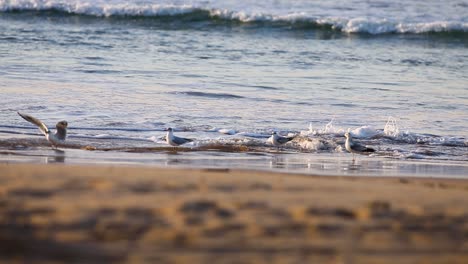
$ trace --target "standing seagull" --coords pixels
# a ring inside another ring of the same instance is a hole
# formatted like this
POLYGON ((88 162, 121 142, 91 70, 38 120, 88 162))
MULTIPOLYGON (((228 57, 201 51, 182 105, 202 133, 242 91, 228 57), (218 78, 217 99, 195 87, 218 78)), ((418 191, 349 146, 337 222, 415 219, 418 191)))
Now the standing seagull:
POLYGON ((45 136, 47 140, 51 143, 53 148, 57 149, 57 146, 64 143, 66 138, 67 132, 67 128, 68 124, 67 121, 61 121, 56 124, 56 131, 53 135, 51 132, 44 123, 37 119, 29 115, 20 113, 21 112, 17 112, 22 118, 29 122, 36 125, 39 129, 45 136))
POLYGON ((345 133, 346 141, 345 146, 346 150, 353 154, 353 162, 355 159, 355 153, 359 154, 363 154, 368 153, 375 152, 375 150, 359 144, 359 143, 353 141, 353 140, 350 133, 348 132, 345 133))
POLYGON ((284 137, 277 134, 277 132, 272 132, 272 136, 269 139, 273 145, 278 147, 294 139, 295 137, 296 136, 290 137, 284 137))
POLYGON ((166 141, 169 145, 173 146, 177 146, 190 142, 194 141, 191 139, 179 137, 173 135, 173 130, 174 129, 170 128, 165 129, 168 131, 166 137, 166 141))

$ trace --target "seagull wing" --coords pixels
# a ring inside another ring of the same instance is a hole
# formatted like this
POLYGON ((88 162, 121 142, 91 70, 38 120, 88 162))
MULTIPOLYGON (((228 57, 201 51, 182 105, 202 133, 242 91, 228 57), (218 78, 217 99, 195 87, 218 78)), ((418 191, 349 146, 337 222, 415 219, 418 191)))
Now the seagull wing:
POLYGON ((285 137, 281 137, 277 140, 280 144, 284 144, 292 140, 293 138, 292 136, 291 138, 285 137))
POLYGON ((31 123, 37 126, 38 126, 39 130, 45 135, 49 133, 50 133, 50 131, 45 124, 38 119, 35 118, 29 115, 18 112, 18 113, 22 118, 31 123))
POLYGON ((179 145, 180 145, 184 144, 188 142, 192 142, 193 140, 191 139, 178 137, 174 136, 173 141, 175 143, 179 145))
POLYGON ((280 144, 284 144, 294 139, 297 136, 294 136, 290 137, 278 137, 278 140, 277 140, 280 144))
POLYGON ((359 144, 357 143, 355 143, 351 146, 352 150, 359 152, 375 152, 375 150, 359 144))

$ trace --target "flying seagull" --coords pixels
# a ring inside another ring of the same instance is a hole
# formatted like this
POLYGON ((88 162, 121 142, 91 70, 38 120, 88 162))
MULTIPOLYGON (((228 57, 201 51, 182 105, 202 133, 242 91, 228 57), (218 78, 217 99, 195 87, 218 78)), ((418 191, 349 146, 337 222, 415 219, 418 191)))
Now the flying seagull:
POLYGON ((272 136, 269 139, 269 140, 273 145, 278 147, 294 139, 296 137, 284 137, 277 134, 277 132, 272 132, 272 136))
POLYGON ((375 150, 362 145, 354 141, 353 140, 350 133, 348 132, 345 133, 346 141, 345 146, 346 150, 353 154, 353 159, 354 161, 354 156, 356 153, 359 154, 364 154, 368 153, 375 152, 375 150))
POLYGON ((21 112, 17 112, 22 118, 31 123, 37 126, 38 126, 39 130, 44 134, 47 140, 51 143, 53 148, 57 149, 57 146, 64 143, 66 138, 67 132, 67 127, 68 125, 67 121, 61 121, 56 124, 56 132, 52 133, 45 124, 38 119, 35 118, 29 115, 20 113, 21 112))
POLYGON ((184 138, 175 136, 173 133, 173 129, 171 128, 167 128, 166 130, 168 131, 166 137, 166 141, 169 145, 174 146, 178 146, 193 141, 192 139, 184 138))

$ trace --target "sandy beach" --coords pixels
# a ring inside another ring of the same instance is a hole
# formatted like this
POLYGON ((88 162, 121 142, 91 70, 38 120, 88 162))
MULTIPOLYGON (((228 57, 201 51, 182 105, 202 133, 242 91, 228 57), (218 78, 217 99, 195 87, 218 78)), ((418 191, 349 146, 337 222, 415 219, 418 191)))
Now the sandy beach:
POLYGON ((468 263, 468 181, 444 179, 346 177, 325 177, 236 170, 170 169, 150 167, 130 167, 74 165, 0 164, 0 262, 5 263, 468 263))

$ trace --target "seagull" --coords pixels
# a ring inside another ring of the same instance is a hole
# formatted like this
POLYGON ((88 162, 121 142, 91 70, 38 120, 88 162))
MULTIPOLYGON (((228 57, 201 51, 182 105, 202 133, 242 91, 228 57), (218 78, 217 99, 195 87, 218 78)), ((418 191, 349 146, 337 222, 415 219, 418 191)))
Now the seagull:
POLYGON ((38 126, 39 130, 43 133, 48 141, 52 144, 52 148, 58 149, 57 148, 57 146, 64 143, 66 138, 68 125, 67 121, 61 121, 56 124, 56 131, 55 133, 51 133, 51 132, 45 124, 38 119, 35 118, 29 115, 20 113, 21 112, 17 112, 22 118, 31 123, 37 126, 38 126))
POLYGON ((277 134, 277 132, 272 132, 272 136, 268 139, 269 142, 270 140, 273 145, 278 147, 294 139, 295 137, 296 136, 290 137, 284 137, 277 134))
POLYGON ((346 141, 345 146, 346 150, 353 154, 353 162, 355 158, 354 157, 355 153, 359 154, 363 154, 368 153, 375 152, 375 150, 359 144, 359 143, 353 141, 353 140, 350 133, 348 132, 345 133, 346 141))
POLYGON ((179 137, 173 135, 173 129, 171 128, 167 128, 166 131, 168 131, 166 137, 166 141, 169 145, 173 146, 177 146, 190 142, 194 141, 191 139, 179 137))

